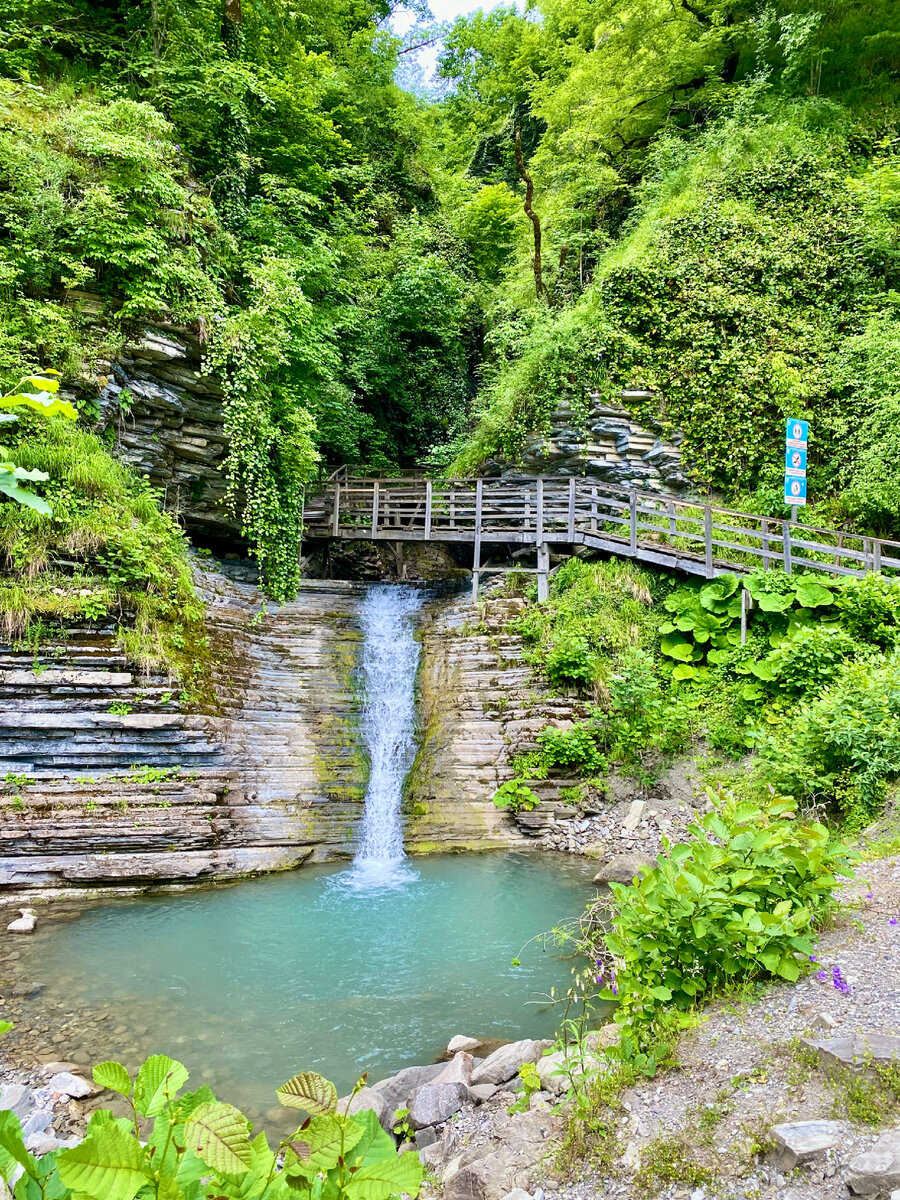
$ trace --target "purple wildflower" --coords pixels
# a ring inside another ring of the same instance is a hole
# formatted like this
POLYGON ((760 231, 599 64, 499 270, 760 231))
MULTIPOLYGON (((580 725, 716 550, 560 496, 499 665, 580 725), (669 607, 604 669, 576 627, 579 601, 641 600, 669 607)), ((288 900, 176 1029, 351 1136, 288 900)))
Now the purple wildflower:
POLYGON ((897 926, 898 922, 897 918, 893 917, 891 918, 890 918, 888 923, 892 926, 897 926))
POLYGON ((866 895, 866 899, 870 899, 874 897, 874 893, 870 890, 866 895))
POLYGON ((821 982, 825 982, 827 979, 827 973, 823 970, 817 971, 816 978, 821 982))
POLYGON ((839 966, 834 966, 832 973, 833 986, 843 994, 849 994, 850 988, 846 981, 843 977, 839 966))
POLYGON ((817 963, 818 961, 817 957, 813 955, 809 955, 809 962, 812 963, 817 963))

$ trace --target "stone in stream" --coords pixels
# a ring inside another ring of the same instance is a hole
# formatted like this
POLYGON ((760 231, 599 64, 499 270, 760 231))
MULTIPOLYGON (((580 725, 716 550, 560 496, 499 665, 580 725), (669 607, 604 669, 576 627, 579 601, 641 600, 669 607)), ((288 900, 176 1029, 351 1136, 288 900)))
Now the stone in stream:
POLYGON ((418 1089, 412 1099, 409 1110, 409 1123, 416 1129, 442 1124, 462 1108, 463 1104, 469 1099, 469 1089, 464 1083, 427 1083, 418 1089))
POLYGON ((415 1144, 417 1149, 422 1150, 437 1143, 440 1139, 438 1134, 434 1127, 428 1126, 416 1131, 415 1136, 415 1144))
POLYGON ((900 1126, 882 1134, 868 1151, 855 1156, 849 1162, 846 1180, 847 1185, 852 1192, 858 1195, 873 1196, 880 1196, 892 1189, 900 1188, 900 1126))
POLYGON ((513 1078, 523 1064, 527 1062, 536 1063, 545 1049, 552 1045, 550 1041, 526 1039, 502 1046, 483 1061, 473 1072, 472 1084, 501 1084, 513 1078))
POLYGON ((450 1057, 461 1051, 471 1052, 478 1048, 481 1044, 480 1040, 463 1035, 455 1035, 448 1044, 446 1051, 447 1056, 450 1057))
POLYGON ((824 1156, 827 1151, 838 1145, 842 1127, 837 1121, 818 1120, 790 1122, 774 1126, 769 1130, 775 1144, 774 1156, 776 1165, 782 1172, 787 1172, 824 1156))
POLYGON ((644 801, 636 800, 631 803, 629 811, 622 824, 622 828, 630 832, 637 830, 640 824, 646 805, 644 801))
POLYGON ((37 920, 33 910, 29 908, 19 909, 21 916, 7 925, 7 931, 17 933, 32 933, 36 926, 37 920))

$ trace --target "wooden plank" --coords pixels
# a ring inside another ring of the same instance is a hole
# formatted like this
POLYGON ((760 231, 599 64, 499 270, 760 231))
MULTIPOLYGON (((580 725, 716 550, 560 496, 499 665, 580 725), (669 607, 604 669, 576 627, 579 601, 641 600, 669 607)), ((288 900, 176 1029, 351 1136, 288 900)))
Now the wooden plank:
POLYGON ((705 562, 706 574, 708 578, 712 578, 713 568, 712 539, 712 514, 710 506, 708 504, 704 509, 704 528, 705 562))
POLYGON ((630 513, 629 517, 630 535, 630 540, 629 549, 632 556, 636 555, 637 549, 637 492, 632 490, 630 494, 630 513))
POLYGON ((373 485, 372 514, 371 522, 372 536, 374 540, 378 531, 379 513, 379 482, 376 480, 373 485))
POLYGON ((574 475, 569 482, 568 511, 568 531, 570 539, 574 541, 575 533, 576 484, 574 475))
POLYGON ((536 484, 536 510, 535 533, 535 543, 540 546, 544 538, 544 510, 543 477, 538 477, 536 484))
POLYGON ((335 482, 334 487, 333 529, 334 534, 338 533, 340 526, 340 507, 341 487, 340 483, 335 482))

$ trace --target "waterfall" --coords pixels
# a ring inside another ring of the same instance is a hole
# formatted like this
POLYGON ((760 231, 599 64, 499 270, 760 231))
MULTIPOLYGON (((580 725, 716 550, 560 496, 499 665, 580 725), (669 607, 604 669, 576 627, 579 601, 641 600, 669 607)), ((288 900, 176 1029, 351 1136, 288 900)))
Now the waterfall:
POLYGON ((424 599, 422 591, 409 586, 375 585, 368 592, 359 612, 363 636, 361 662, 364 696, 361 730, 371 765, 357 854, 348 881, 354 886, 396 886, 414 876, 401 865, 404 859, 401 807, 403 782, 415 756, 416 711, 415 706, 415 684, 420 648, 414 636, 415 617, 424 599))

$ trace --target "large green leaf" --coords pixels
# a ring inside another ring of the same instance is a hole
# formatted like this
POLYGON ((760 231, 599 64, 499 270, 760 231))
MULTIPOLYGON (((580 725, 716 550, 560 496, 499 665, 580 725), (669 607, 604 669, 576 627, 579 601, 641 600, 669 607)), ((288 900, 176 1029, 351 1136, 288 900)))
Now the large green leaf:
POLYGON ((312 1115, 323 1115, 335 1113, 337 1105, 337 1094, 335 1086, 319 1074, 312 1072, 304 1072, 293 1077, 277 1089, 277 1095, 280 1103, 285 1106, 301 1109, 312 1115))
POLYGON ((186 1146, 212 1170, 230 1175, 240 1175, 246 1172, 254 1159, 249 1136, 249 1122, 240 1111, 230 1104, 214 1102, 199 1105, 185 1122, 184 1133, 186 1146))
POLYGON ((662 653, 681 662, 687 662, 692 660, 694 652, 693 645, 682 638, 675 635, 661 638, 660 648, 662 653))
POLYGON ((9 1110, 1 1110, 0 1115, 0 1174, 8 1181, 16 1167, 22 1167, 32 1178, 35 1173, 35 1160, 25 1147, 20 1123, 15 1114, 9 1110))
POLYGON ((109 1060, 96 1065, 93 1069, 93 1080, 99 1086, 116 1092, 123 1095, 128 1096, 131 1091, 131 1079, 125 1067, 116 1061, 109 1060))
POLYGON ((390 1159, 386 1159, 361 1167, 348 1181, 345 1189, 348 1200, 382 1200, 401 1192, 414 1196, 420 1187, 424 1174, 424 1169, 416 1152, 410 1151, 390 1159))
POLYGON ((356 1167, 395 1157, 396 1153, 396 1145, 392 1137, 386 1133, 373 1110, 365 1110, 348 1119, 360 1128, 362 1135, 345 1157, 349 1167, 356 1167))
POLYGON ((339 1158, 349 1153, 363 1139, 364 1129, 360 1124, 352 1120, 345 1121, 340 1117, 328 1114, 312 1117, 307 1126, 291 1140, 290 1147, 304 1170, 311 1168, 322 1171, 326 1171, 337 1165, 339 1158))
POLYGON ((700 589, 699 597, 701 605, 708 610, 716 612, 724 611, 728 601, 737 591, 739 584, 738 577, 731 573, 727 573, 710 582, 700 589))
POLYGON ((23 475, 36 474, 48 478, 42 472, 30 473, 24 472, 19 468, 13 468, 11 464, 0 464, 0 492, 20 504, 46 515, 51 513, 50 505, 43 499, 20 485, 19 480, 23 475))
POLYGON ((60 1151, 57 1158, 59 1174, 64 1184, 80 1196, 89 1197, 93 1200, 133 1200, 140 1188, 148 1182, 149 1174, 144 1151, 134 1137, 126 1133, 113 1122, 108 1122, 96 1128, 77 1146, 60 1151))
POLYGON ((35 392, 18 391, 11 395, 0 397, 0 408, 10 409, 21 406, 26 406, 36 410, 47 416, 61 415, 71 420, 76 420, 78 414, 71 402, 54 394, 49 388, 52 381, 40 381, 43 386, 42 390, 35 392))
POLYGON ((699 677, 700 671, 695 667, 685 663, 681 663, 672 671, 672 679, 677 682, 695 679, 699 677))
POLYGON ((144 1117, 154 1116, 161 1112, 169 1100, 173 1099, 190 1076, 183 1064, 164 1055, 155 1055, 147 1059, 140 1069, 136 1080, 134 1101, 137 1111, 144 1117))
POLYGON ((798 602, 805 608, 813 608, 826 606, 834 603, 834 595, 828 588, 813 580, 805 579, 797 583, 796 594, 798 602))
POLYGON ((782 595, 775 593, 771 593, 761 592, 757 598, 758 607, 761 611, 768 612, 782 613, 788 610, 794 602, 794 594, 782 595))

